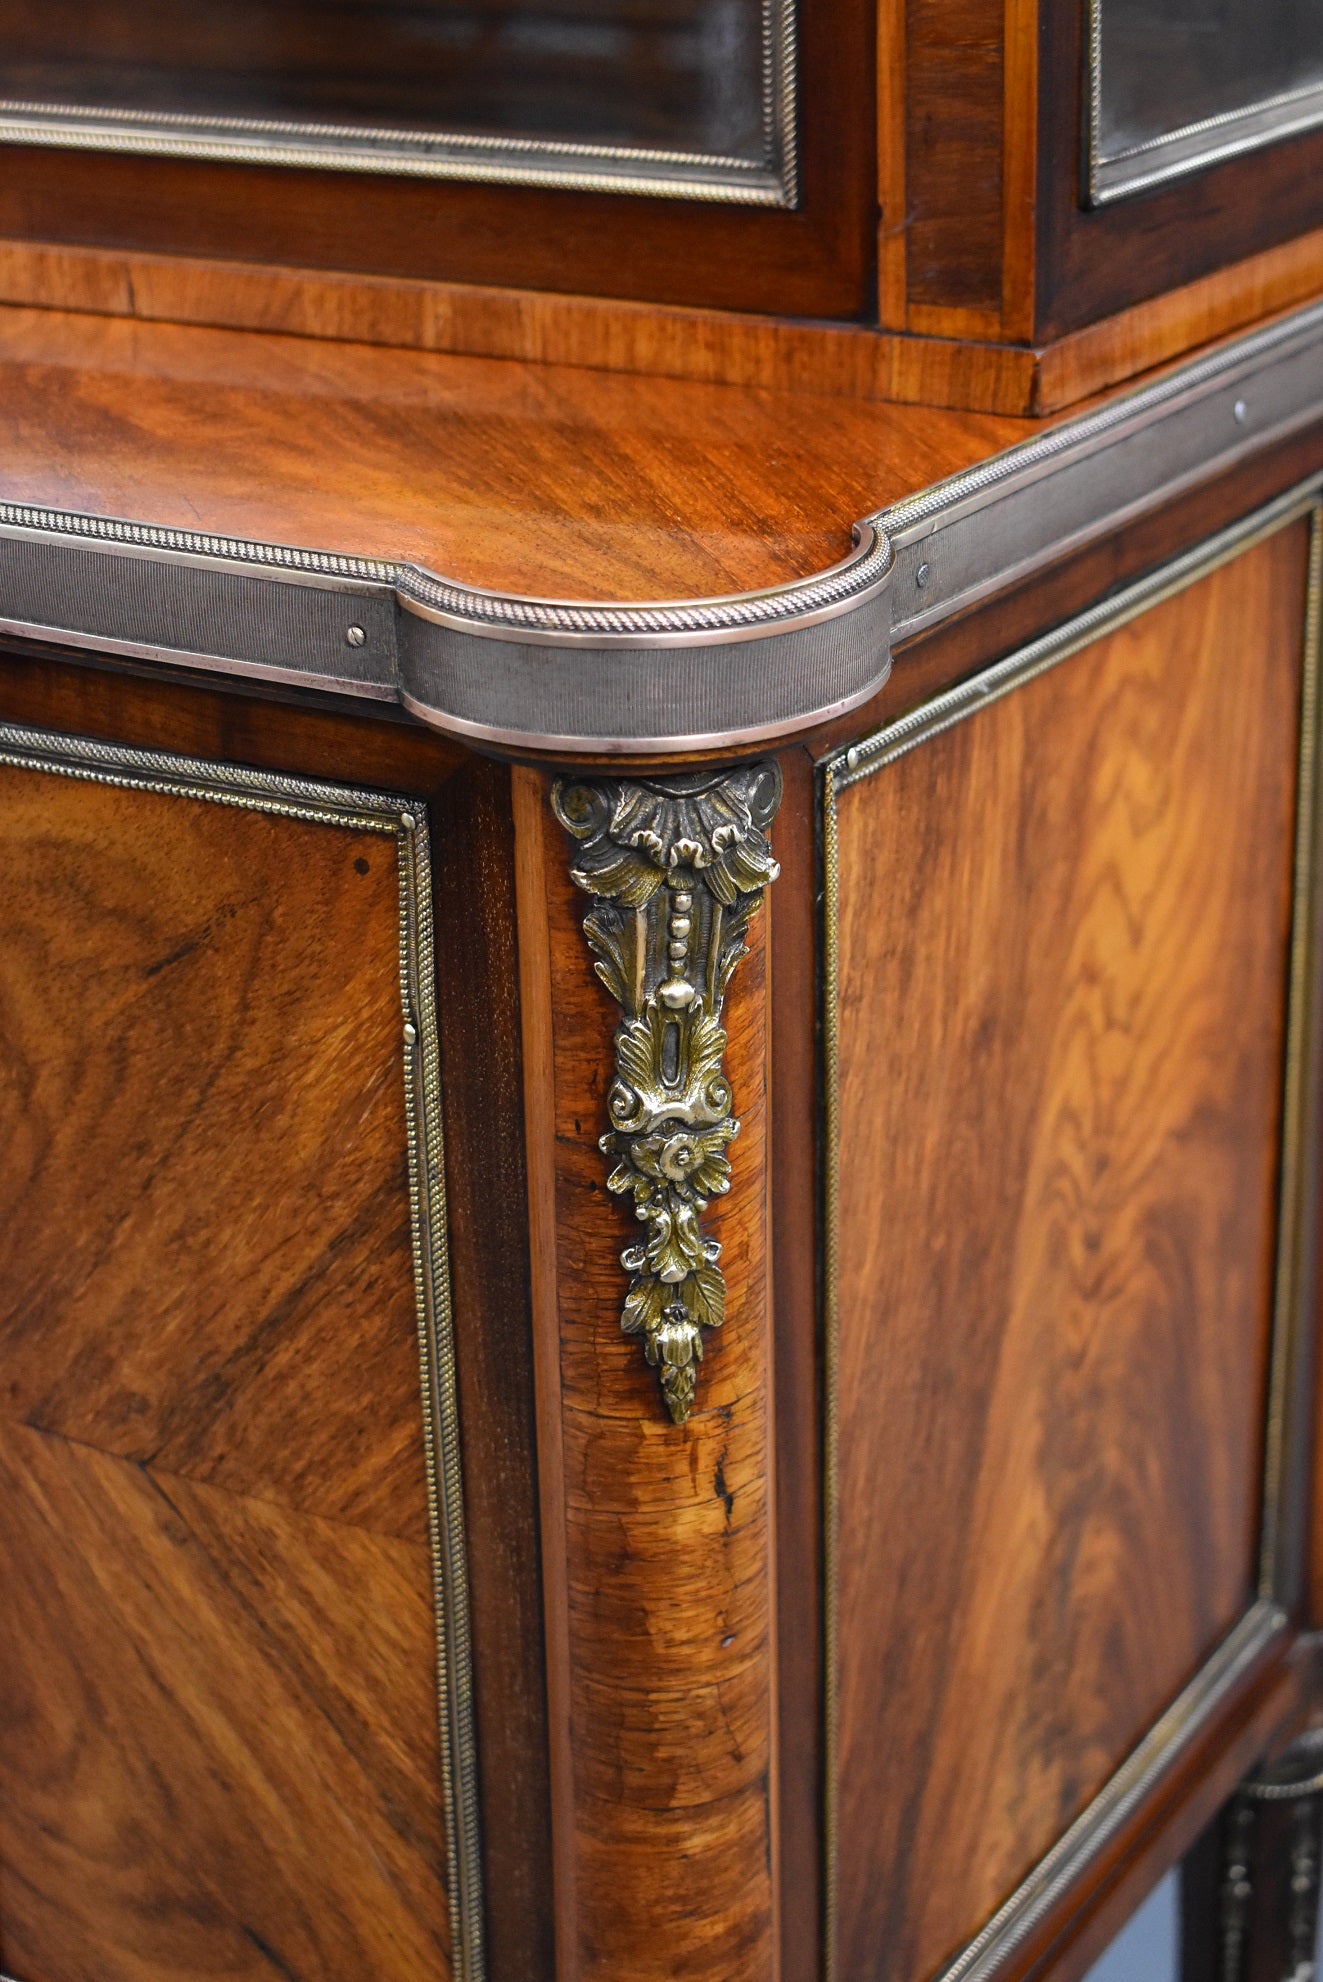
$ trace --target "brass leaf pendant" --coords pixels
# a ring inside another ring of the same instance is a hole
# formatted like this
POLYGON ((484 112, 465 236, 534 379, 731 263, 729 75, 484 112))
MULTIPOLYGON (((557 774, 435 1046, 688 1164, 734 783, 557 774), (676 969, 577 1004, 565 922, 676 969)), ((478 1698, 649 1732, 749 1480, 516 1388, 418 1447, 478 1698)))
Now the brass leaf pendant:
POLYGON ((615 1035, 615 1072, 606 1103, 611 1125, 599 1145, 613 1163, 607 1187, 631 1199, 646 1236, 620 1256, 630 1281, 621 1319, 623 1332, 641 1336, 646 1361, 657 1369, 667 1409, 675 1424, 684 1424, 694 1398, 704 1330, 723 1325, 726 1293, 718 1243, 705 1236, 700 1222, 712 1198, 730 1189, 730 1146, 740 1129, 724 1067, 726 1036, 719 1021, 727 985, 746 948, 744 937, 766 887, 779 873, 765 833, 781 800, 781 773, 773 761, 646 780, 560 780, 551 793, 555 815, 580 846, 571 878, 594 899, 583 923, 598 975, 624 1013, 615 1035))

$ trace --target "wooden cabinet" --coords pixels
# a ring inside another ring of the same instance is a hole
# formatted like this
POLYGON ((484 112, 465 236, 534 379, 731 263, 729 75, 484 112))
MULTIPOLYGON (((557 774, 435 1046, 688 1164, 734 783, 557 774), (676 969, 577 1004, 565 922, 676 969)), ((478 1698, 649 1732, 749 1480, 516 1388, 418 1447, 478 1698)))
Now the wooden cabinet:
POLYGON ((106 5, 17 10, 0 70, 0 1634, 0 1974, 9 1982, 177 1982, 204 1975, 402 1982, 1076 1982, 1169 1875, 1183 1982, 1298 1982, 1317 1920, 1323 1702, 1319 1424, 1318 678, 1323 600, 1323 288, 1310 42, 1290 75, 1290 128, 1260 130, 1257 72, 1182 71, 1222 120, 1197 158, 1190 119, 1137 136, 1107 93, 1108 4, 973 9, 963 0, 757 12, 652 4, 308 9, 250 0, 218 22, 106 5))

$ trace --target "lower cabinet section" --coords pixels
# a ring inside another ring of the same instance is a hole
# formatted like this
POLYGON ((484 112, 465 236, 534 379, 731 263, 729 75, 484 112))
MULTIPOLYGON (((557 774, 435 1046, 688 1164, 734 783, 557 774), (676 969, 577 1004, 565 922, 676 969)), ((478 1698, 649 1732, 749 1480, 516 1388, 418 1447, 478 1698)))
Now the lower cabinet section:
POLYGON ((158 1982, 189 1975, 394 1980, 474 1974, 464 1718, 446 1688, 463 1677, 463 1566, 454 1486, 443 1477, 452 1434, 424 836, 407 803, 11 730, 0 731, 0 1202, 0 1967, 19 1982, 158 1982))
POLYGON ((836 1982, 910 1982, 991 1975, 1283 1622, 1284 1376, 1290 1353, 1290 1228, 1302 1010, 1288 1042, 1293 925, 1301 970, 1307 917, 1295 908, 1298 828, 1308 857, 1314 681, 1304 637, 1310 523, 1296 512, 1223 544, 837 759, 827 776, 830 1314, 834 1414, 829 1453, 831 1829, 836 1982))
MULTIPOLYGON (((0 730, 0 1977, 32 1982, 1030 1982, 1176 1982, 1238 1982, 1299 1981, 1318 1891, 1322 1645, 1307 1621, 1309 1158, 1318 1111, 1313 1006, 1320 531, 1309 494, 1292 495, 818 763, 807 746, 695 768, 504 766, 390 723, 14 655, 0 730), (1149 1977, 1141 1920, 1109 1956, 1106 1943, 1183 1856, 1149 1977), (475 1593, 470 1624, 460 1459, 460 1388, 475 1593), (444 1206, 443 1055, 453 1217, 444 1206)), ((914 680, 969 666, 978 619, 953 649, 915 647, 914 680)))

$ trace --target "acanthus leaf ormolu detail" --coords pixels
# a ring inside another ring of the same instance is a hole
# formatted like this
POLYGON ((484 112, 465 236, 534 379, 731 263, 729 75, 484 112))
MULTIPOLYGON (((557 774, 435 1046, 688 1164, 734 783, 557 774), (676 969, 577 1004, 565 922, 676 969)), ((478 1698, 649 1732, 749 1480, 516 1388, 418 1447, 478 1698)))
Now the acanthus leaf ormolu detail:
POLYGON ((766 887, 779 873, 765 833, 781 800, 781 775, 775 763, 767 760, 733 770, 693 772, 638 780, 561 779, 551 793, 556 816, 580 846, 571 878, 594 899, 583 924, 598 975, 623 1012, 615 1037, 615 1072, 606 1103, 611 1125, 599 1145, 613 1161, 607 1188, 631 1199, 646 1236, 620 1255, 630 1280, 620 1323, 624 1333, 641 1335, 646 1362, 657 1368, 667 1408, 674 1423, 684 1424, 693 1400, 705 1329, 723 1325, 726 1291, 717 1242, 704 1234, 700 1221, 712 1198, 729 1191, 731 1144, 740 1128, 724 1066, 726 1035, 719 1021, 727 985, 746 948, 744 937, 766 887))

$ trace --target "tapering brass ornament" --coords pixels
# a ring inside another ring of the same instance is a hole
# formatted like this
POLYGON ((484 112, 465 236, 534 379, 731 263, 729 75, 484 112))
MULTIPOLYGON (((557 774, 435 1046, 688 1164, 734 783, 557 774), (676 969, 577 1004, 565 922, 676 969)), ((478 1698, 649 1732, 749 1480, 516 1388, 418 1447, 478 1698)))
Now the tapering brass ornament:
POLYGON ((560 780, 551 794, 556 817, 580 845, 572 879, 594 899, 583 923, 598 975, 624 1013, 615 1035, 615 1070, 606 1105, 611 1126, 599 1146, 613 1161, 607 1188, 631 1199, 646 1236, 620 1256, 630 1280, 620 1324, 624 1333, 641 1335, 646 1361, 657 1368, 667 1409, 675 1424, 684 1424, 693 1401, 705 1329, 723 1325, 726 1293, 717 1244, 699 1224, 712 1198, 729 1190, 731 1167, 728 1148, 740 1129, 723 1063, 727 1037, 719 1021, 726 989, 746 946, 744 937, 766 887, 779 874, 765 833, 781 801, 781 776, 775 762, 765 761, 737 769, 634 780, 560 780))

